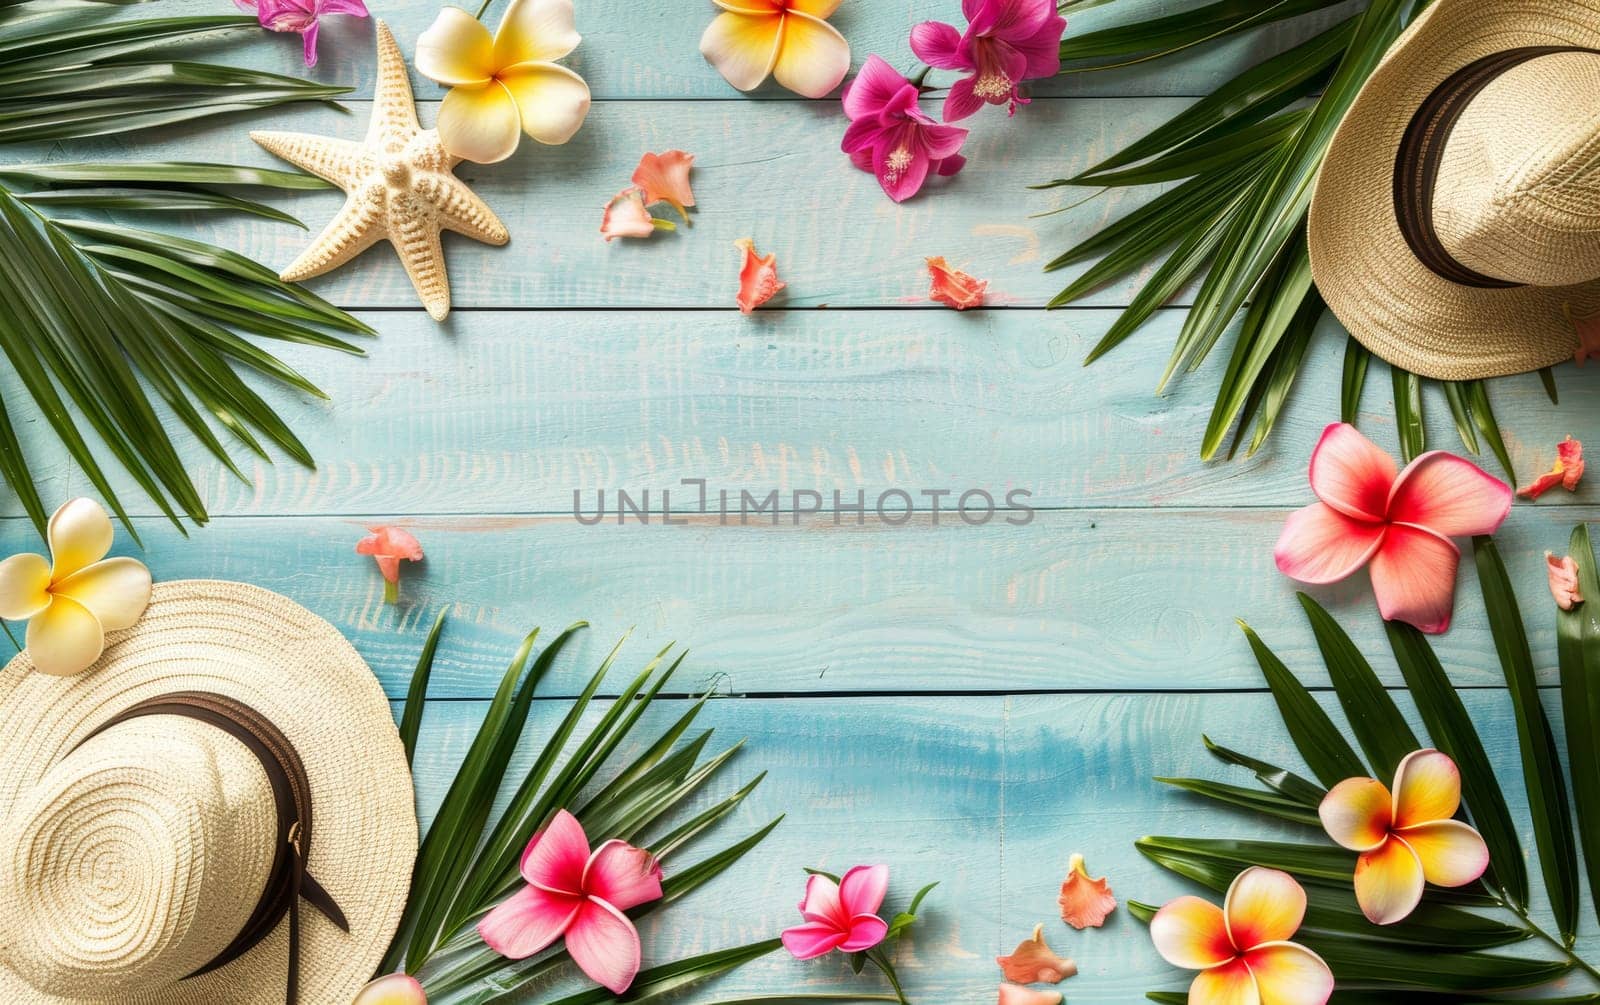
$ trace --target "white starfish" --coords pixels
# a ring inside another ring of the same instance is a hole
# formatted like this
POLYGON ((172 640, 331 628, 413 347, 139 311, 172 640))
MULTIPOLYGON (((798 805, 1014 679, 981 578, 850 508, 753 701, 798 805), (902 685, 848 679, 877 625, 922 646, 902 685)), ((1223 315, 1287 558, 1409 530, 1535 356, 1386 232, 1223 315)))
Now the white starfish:
POLYGON ((368 135, 363 143, 301 133, 253 132, 250 137, 273 154, 331 182, 348 193, 344 206, 312 244, 280 274, 284 281, 297 281, 329 272, 345 264, 379 241, 388 240, 397 252, 426 310, 436 320, 443 320, 450 311, 450 291, 441 242, 441 230, 450 230, 487 244, 505 245, 510 233, 488 206, 451 172, 461 160, 444 151, 436 130, 421 131, 406 67, 398 45, 384 22, 376 22, 379 69, 368 135))

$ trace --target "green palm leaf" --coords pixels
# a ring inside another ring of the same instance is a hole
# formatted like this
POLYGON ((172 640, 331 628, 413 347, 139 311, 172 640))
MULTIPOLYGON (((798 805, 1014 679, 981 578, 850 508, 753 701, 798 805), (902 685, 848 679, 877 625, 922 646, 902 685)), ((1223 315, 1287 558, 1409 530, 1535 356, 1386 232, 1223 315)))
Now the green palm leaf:
POLYGON ((1600 731, 1600 638, 1600 622, 1596 622, 1593 598, 1600 598, 1600 578, 1588 528, 1580 524, 1571 535, 1569 551, 1579 569, 1579 587, 1583 596, 1591 599, 1557 615, 1557 635, 1561 688, 1561 700, 1579 834, 1596 914, 1600 917, 1600 731))

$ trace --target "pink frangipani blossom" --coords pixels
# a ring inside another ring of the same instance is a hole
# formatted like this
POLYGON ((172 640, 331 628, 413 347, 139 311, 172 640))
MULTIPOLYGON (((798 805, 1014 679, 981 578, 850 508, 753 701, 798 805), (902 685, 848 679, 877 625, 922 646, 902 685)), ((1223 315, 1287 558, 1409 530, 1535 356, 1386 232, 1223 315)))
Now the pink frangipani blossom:
POLYGON ((320 18, 326 15, 345 15, 363 18, 370 16, 363 0, 235 0, 236 5, 244 10, 256 12, 261 26, 275 32, 294 32, 302 35, 304 63, 308 68, 317 64, 317 44, 320 18))
POLYGON ((1328 425, 1310 461, 1310 484, 1319 502, 1291 514, 1276 546, 1277 568, 1298 581, 1315 584, 1338 582, 1370 563, 1372 585, 1383 618, 1408 623, 1429 634, 1445 632, 1451 620, 1459 550, 1451 538, 1492 534, 1506 518, 1513 498, 1510 487, 1462 458, 1440 451, 1424 453, 1398 473, 1395 461, 1348 423, 1328 425))
POLYGON ((569 955, 590 978, 618 995, 630 988, 641 965, 641 946, 636 927, 623 912, 662 897, 661 868, 649 853, 618 840, 607 841, 592 851, 581 824, 567 810, 560 810, 545 829, 531 840, 521 859, 521 875, 529 885, 489 912, 478 924, 478 933, 492 950, 511 959, 524 959, 540 952, 562 937, 569 955))
POLYGON ((877 55, 872 55, 846 89, 841 102, 851 121, 840 146, 858 168, 874 173, 885 193, 897 203, 919 192, 930 173, 946 176, 957 174, 966 161, 959 153, 968 133, 966 129, 937 122, 919 108, 920 90, 877 55))
POLYGON ((877 914, 887 893, 889 874, 887 866, 854 866, 837 883, 829 877, 814 874, 808 878, 804 898, 798 907, 806 923, 784 930, 781 934, 782 944, 798 960, 810 960, 836 950, 847 954, 868 950, 883 942, 888 932, 888 924, 877 914))
POLYGON ((1055 0, 962 0, 963 13, 969 23, 964 33, 948 23, 928 21, 914 27, 909 44, 917 56, 935 68, 968 72, 950 87, 942 115, 947 123, 975 114, 984 104, 1008 104, 1013 115, 1017 105, 1029 103, 1017 88, 1023 81, 1053 76, 1060 70, 1059 46, 1067 23, 1059 14, 1055 0))

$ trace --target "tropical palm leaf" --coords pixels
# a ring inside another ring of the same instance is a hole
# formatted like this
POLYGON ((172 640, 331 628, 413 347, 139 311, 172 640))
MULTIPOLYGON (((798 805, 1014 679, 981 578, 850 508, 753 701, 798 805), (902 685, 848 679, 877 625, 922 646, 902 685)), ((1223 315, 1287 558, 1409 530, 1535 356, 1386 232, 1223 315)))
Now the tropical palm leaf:
MULTIPOLYGON (((1295 874, 1307 891, 1309 907, 1298 939, 1323 956, 1336 975, 1339 1001, 1391 1000, 1394 995, 1457 1001, 1577 1001, 1591 998, 1526 998, 1527 989, 1574 993, 1565 980, 1578 971, 1600 981, 1595 968, 1573 950, 1579 929, 1580 843, 1594 894, 1600 874, 1600 761, 1594 737, 1600 720, 1600 624, 1584 604, 1557 617, 1571 795, 1553 730, 1544 710, 1520 608, 1492 539, 1478 538, 1474 548, 1485 608, 1504 676, 1519 740, 1520 769, 1528 797, 1526 817, 1514 817, 1476 728, 1426 637, 1403 623, 1386 624, 1394 655, 1426 734, 1422 740, 1338 621, 1309 596, 1300 596, 1353 743, 1332 715, 1249 627, 1244 629, 1288 733, 1319 785, 1259 759, 1204 741, 1223 762, 1253 771, 1258 786, 1240 786, 1209 779, 1157 779, 1211 802, 1266 819, 1300 825, 1289 841, 1147 836, 1136 844, 1144 856, 1178 875, 1220 894, 1241 870, 1256 864, 1295 874), (1354 775, 1390 780, 1401 757, 1428 744, 1452 756, 1460 770, 1463 808, 1490 850, 1490 869, 1480 882, 1458 889, 1429 889, 1419 909, 1399 925, 1378 927, 1366 922, 1351 893, 1356 856, 1328 840, 1316 816, 1325 788, 1354 775), (1533 833, 1543 897, 1556 926, 1550 931, 1537 921, 1519 829, 1533 833), (1531 955, 1505 949, 1523 941, 1542 944, 1546 951, 1531 955)), ((1600 597, 1600 582, 1586 527, 1573 533, 1572 549, 1585 596, 1600 597)), ((1153 1001, 1183 1001, 1183 995, 1155 991, 1153 1001)), ((1147 920, 1154 908, 1135 904, 1133 913, 1147 920)))
MULTIPOLYGON (((106 459, 122 469, 174 524, 206 522, 207 512, 184 467, 169 419, 242 479, 225 438, 266 459, 269 445, 308 466, 314 462, 306 448, 239 371, 252 370, 301 393, 323 396, 309 381, 251 339, 279 340, 359 353, 343 336, 373 334, 369 327, 241 255, 204 243, 116 222, 130 214, 242 213, 298 225, 288 214, 237 194, 237 188, 300 189, 326 187, 308 176, 225 164, 53 164, 0 166, 0 348, 32 406, 17 396, 0 406, 0 471, 42 534, 48 511, 14 429, 37 413, 120 520, 134 532, 126 507, 113 489, 106 459)), ((119 0, 18 0, 0 5, 0 143, 52 141, 123 132, 300 101, 329 101, 344 89, 189 58, 207 47, 259 31, 255 18, 240 16, 141 18, 118 17, 119 0)))
MULTIPOLYGON (((1221 37, 1294 18, 1343 20, 1245 70, 1129 146, 1078 174, 1036 186, 1136 186, 1183 182, 1049 261, 1047 272, 1096 258, 1100 259, 1049 302, 1051 309, 1072 303, 1099 286, 1166 258, 1086 360, 1092 363, 1144 325, 1158 308, 1198 279, 1198 293, 1157 389, 1179 373, 1195 370, 1226 337, 1234 344, 1201 445, 1203 459, 1236 452, 1253 422, 1246 454, 1260 449, 1281 413, 1325 306, 1311 287, 1303 230, 1314 180, 1338 122, 1386 50, 1420 5, 1407 0, 1221 0, 1090 31, 1062 40, 1063 74, 1111 68, 1156 59, 1221 37), (1236 335, 1227 334, 1241 310, 1246 318, 1236 335)), ((1465 446, 1476 454, 1482 436, 1510 477, 1509 455, 1480 384, 1444 387, 1465 446)), ((1420 378, 1396 372, 1396 406, 1408 452, 1420 444, 1420 378)), ((1341 412, 1345 421, 1356 419, 1367 356, 1354 342, 1346 360, 1341 412)))

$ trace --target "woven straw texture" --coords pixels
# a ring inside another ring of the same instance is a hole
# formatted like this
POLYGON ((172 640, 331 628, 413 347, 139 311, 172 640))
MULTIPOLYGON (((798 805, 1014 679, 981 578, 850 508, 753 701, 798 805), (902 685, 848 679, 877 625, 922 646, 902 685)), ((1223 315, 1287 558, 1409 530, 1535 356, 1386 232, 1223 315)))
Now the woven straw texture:
POLYGON ((332 626, 284 597, 247 585, 213 581, 160 583, 139 626, 111 634, 97 667, 70 679, 34 674, 25 653, 0 672, 0 819, 6 822, 0 854, 0 894, 8 907, 0 927, 0 1002, 122 1002, 173 1005, 274 1005, 285 1000, 288 920, 250 953, 215 972, 172 984, 226 944, 258 899, 272 851, 275 815, 263 770, 242 744, 213 727, 172 716, 121 723, 73 751, 98 725, 135 703, 172 691, 211 691, 239 699, 272 720, 295 745, 311 782, 314 829, 309 869, 342 907, 351 925, 349 935, 302 903, 300 996, 307 1005, 346 1005, 376 968, 403 909, 418 842, 411 778, 386 698, 364 661, 332 626), (50 984, 41 991, 21 975, 50 984))
MULTIPOLYGON (((1436 276, 1411 253, 1394 216, 1393 183, 1396 151, 1416 109, 1449 75, 1483 57, 1514 48, 1541 46, 1600 48, 1600 0, 1437 0, 1399 39, 1360 93, 1337 130, 1320 173, 1311 206, 1309 237, 1314 280, 1323 297, 1353 336, 1382 359, 1427 377, 1455 381, 1531 371, 1572 358, 1578 343, 1570 316, 1582 318, 1600 312, 1600 282, 1477 290, 1436 276)), ((1567 282, 1584 273, 1581 258, 1600 258, 1600 219, 1559 211, 1595 183, 1591 173, 1572 167, 1600 130, 1591 95, 1582 105, 1584 120, 1573 122, 1569 109, 1552 109, 1564 88, 1550 81, 1580 82, 1596 73, 1595 56, 1561 55, 1541 58, 1507 74, 1474 102, 1448 145, 1435 200, 1435 220, 1445 244, 1463 263, 1488 273, 1525 282, 1567 282), (1522 220, 1499 199, 1516 179, 1517 163, 1553 164, 1548 143, 1563 128, 1567 170, 1551 173, 1522 220), (1511 111, 1520 101, 1527 112, 1518 120, 1511 111), (1507 119, 1523 122, 1522 129, 1504 129, 1507 119)))

